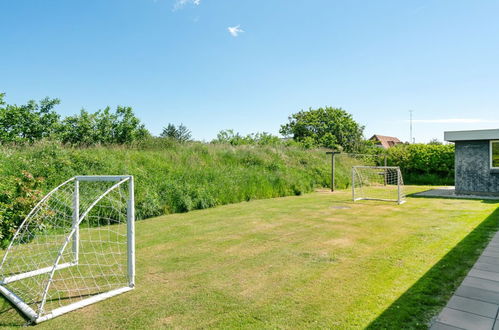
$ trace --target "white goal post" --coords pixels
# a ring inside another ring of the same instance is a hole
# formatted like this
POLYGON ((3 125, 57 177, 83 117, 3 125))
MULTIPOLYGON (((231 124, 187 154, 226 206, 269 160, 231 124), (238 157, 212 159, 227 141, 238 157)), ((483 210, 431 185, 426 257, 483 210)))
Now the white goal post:
POLYGON ((399 167, 391 166, 352 166, 352 195, 353 201, 364 200, 373 200, 397 202, 399 204, 405 203, 405 198, 403 178, 399 167))
POLYGON ((133 176, 76 176, 62 183, 42 198, 26 217, 14 235, 8 247, 3 253, 0 265, 0 292, 27 318, 34 323, 39 323, 133 289, 135 285, 134 186, 133 176))

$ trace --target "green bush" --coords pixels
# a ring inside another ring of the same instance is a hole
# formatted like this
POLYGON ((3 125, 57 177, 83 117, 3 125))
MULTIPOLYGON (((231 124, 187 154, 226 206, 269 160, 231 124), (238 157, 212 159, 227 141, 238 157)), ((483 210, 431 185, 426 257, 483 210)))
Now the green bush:
POLYGON ((417 144, 409 145, 398 145, 387 150, 388 165, 395 166, 399 166, 403 173, 405 184, 422 184, 445 185, 450 185, 454 184, 454 145, 417 144))

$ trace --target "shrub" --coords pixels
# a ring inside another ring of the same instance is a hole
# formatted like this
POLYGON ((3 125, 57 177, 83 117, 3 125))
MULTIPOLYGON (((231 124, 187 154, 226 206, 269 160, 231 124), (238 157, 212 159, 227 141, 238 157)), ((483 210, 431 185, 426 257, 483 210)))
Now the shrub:
POLYGON ((410 145, 398 145, 387 150, 388 165, 400 167, 403 173, 405 182, 409 184, 433 184, 438 185, 454 183, 454 145, 422 144, 412 144, 410 145))

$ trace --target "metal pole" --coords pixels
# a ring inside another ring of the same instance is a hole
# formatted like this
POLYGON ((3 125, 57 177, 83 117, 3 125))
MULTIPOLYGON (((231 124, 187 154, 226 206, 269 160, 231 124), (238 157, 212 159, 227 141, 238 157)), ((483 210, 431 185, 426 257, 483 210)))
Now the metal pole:
POLYGON ((74 256, 74 261, 77 265, 79 261, 79 224, 78 226, 79 218, 79 181, 75 179, 75 184, 73 196, 73 213, 72 226, 75 227, 75 232, 73 236, 72 248, 74 256))
POLYGON ((129 183, 129 195, 127 211, 127 234, 128 266, 129 286, 134 288, 135 284, 135 226, 134 224, 135 220, 134 197, 134 183, 133 176, 130 176, 129 183))
POLYGON ((355 203, 355 168, 352 168, 352 198, 355 203))
POLYGON ((331 159, 331 192, 334 192, 335 188, 335 154, 337 154, 338 153, 333 151, 331 152, 326 152, 327 155, 331 154, 332 158, 331 159))

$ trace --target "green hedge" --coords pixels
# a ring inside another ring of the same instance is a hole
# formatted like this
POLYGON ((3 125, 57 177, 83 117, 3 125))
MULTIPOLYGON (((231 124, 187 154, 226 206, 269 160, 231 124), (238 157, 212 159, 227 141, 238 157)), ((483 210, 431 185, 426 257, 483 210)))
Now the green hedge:
POLYGON ((404 179, 406 184, 454 185, 454 145, 438 145, 412 144, 410 145, 399 145, 387 150, 388 165, 400 167, 403 173, 404 179))

